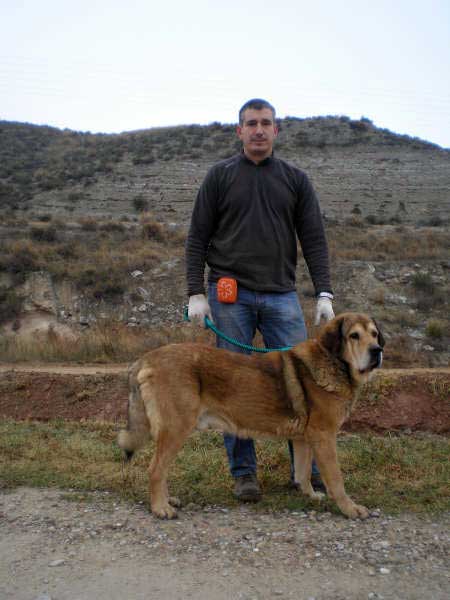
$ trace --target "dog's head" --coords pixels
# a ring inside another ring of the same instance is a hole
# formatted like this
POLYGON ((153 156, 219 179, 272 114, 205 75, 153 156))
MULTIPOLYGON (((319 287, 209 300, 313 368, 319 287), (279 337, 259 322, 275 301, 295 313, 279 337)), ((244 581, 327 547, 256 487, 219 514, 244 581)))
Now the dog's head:
POLYGON ((383 349, 385 341, 379 327, 373 318, 361 313, 342 313, 325 325, 319 336, 319 341, 324 348, 334 356, 348 365, 352 380, 358 383, 366 383, 375 369, 381 367, 383 349))

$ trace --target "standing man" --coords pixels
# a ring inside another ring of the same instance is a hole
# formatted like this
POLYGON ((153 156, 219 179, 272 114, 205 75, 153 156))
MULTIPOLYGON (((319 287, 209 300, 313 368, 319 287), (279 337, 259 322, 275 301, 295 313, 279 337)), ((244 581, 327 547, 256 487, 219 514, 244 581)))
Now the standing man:
MULTIPOLYGON (((334 317, 332 302, 333 296, 330 282, 328 248, 318 200, 306 174, 273 154, 273 143, 278 133, 273 106, 263 99, 251 99, 240 108, 237 134, 243 145, 242 152, 213 166, 209 171, 199 190, 193 211, 186 246, 187 280, 189 299, 188 315, 190 320, 202 325, 206 316, 213 320, 219 330, 245 344, 251 345, 256 331, 260 330, 266 347, 275 348, 294 345, 306 339, 307 335, 303 314, 296 292, 295 275, 297 260, 297 237, 300 242, 317 297, 316 324, 323 318, 329 320, 334 317), (233 278, 237 284, 237 297, 233 303, 222 302, 216 285, 222 277, 233 278), (205 263, 209 265, 208 294, 206 298, 204 284, 205 263)), ((256 475, 256 456, 253 440, 224 435, 224 439, 232 476, 235 480, 235 496, 242 501, 258 501, 262 495, 256 475)), ((311 481, 315 490, 324 488, 314 462, 311 481)), ((244 351, 218 337, 216 346, 238 352, 244 351)), ((293 476, 292 444, 290 443, 291 471, 293 476)))

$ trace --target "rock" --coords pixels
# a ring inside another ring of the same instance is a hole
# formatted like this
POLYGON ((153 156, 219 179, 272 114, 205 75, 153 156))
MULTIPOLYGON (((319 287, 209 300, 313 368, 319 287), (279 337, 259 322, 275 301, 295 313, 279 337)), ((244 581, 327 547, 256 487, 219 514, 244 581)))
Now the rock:
POLYGON ((63 566, 65 563, 65 559, 57 559, 53 561, 47 566, 52 567, 56 567, 63 566))

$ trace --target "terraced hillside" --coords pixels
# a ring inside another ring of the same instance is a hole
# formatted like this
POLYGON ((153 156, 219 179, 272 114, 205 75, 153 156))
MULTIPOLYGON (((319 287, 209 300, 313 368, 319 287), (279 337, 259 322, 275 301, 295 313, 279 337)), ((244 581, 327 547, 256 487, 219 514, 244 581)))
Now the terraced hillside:
MULTIPOLYGON (((240 148, 232 125, 212 124, 208 126, 193 125, 142 131, 117 135, 95 135, 0 121, 0 209, 32 210, 36 213, 91 215, 116 218, 135 216, 138 209, 147 208, 159 219, 167 222, 186 223, 200 182, 211 164, 236 152, 240 148)), ((450 207, 450 151, 426 142, 377 128, 367 119, 353 121, 345 117, 326 117, 310 119, 287 118, 280 121, 280 133, 276 146, 277 153, 306 171, 310 176, 318 192, 324 214, 328 219, 341 221, 357 214, 372 223, 405 223, 434 224, 447 221, 450 207)))

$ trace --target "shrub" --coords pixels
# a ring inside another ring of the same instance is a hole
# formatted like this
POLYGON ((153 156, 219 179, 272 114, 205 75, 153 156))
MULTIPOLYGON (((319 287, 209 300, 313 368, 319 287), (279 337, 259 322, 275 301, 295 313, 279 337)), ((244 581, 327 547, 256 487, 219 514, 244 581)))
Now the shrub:
POLYGON ((426 272, 420 272, 414 274, 411 281, 413 286, 416 290, 431 292, 434 288, 434 283, 432 278, 430 274, 426 272))
POLYGON ((107 222, 100 225, 100 230, 105 231, 123 233, 126 231, 126 227, 122 223, 114 221, 109 221, 111 222, 107 222))
POLYGON ((362 228, 366 227, 364 221, 360 215, 356 214, 350 218, 346 220, 346 224, 352 227, 362 228))
POLYGON ((147 210, 148 210, 148 201, 142 196, 137 196, 133 199, 132 203, 134 208, 136 212, 143 212, 147 210))
POLYGON ((443 289, 435 286, 431 288, 427 291, 420 291, 418 295, 417 303, 416 305, 419 310, 426 312, 435 308, 439 309, 443 308, 448 300, 447 292, 443 289))
POLYGON ((83 194, 79 192, 70 192, 67 197, 68 201, 75 203, 83 198, 83 194))
POLYGON ((433 216, 428 220, 427 225, 431 226, 432 227, 439 227, 445 224, 442 218, 438 216, 433 216))
POLYGON ((369 126, 370 121, 367 119, 362 119, 358 121, 350 121, 349 125, 351 129, 356 131, 359 132, 365 132, 369 130, 370 128, 370 124, 369 126))
POLYGON ((38 270, 41 268, 41 259, 30 241, 17 241, 1 252, 0 257, 0 270, 8 272, 14 275, 19 275, 21 279, 23 278, 26 273, 38 270))
POLYGON ((153 240, 158 242, 163 243, 167 240, 167 234, 163 225, 162 224, 152 220, 142 222, 142 234, 144 239, 153 240))
POLYGON ((425 331, 426 335, 431 338, 440 339, 444 336, 445 328, 445 324, 441 321, 437 319, 431 319, 427 322, 425 331))
POLYGON ((56 249, 58 255, 65 260, 70 259, 77 259, 81 256, 80 246, 75 241, 71 240, 71 241, 59 245, 56 249))
POLYGON ((23 301, 23 299, 17 295, 15 291, 11 289, 0 288, 0 324, 4 323, 17 317, 20 313, 23 301))
POLYGON ((376 304, 380 305, 384 305, 385 303, 386 298, 385 289, 381 287, 378 287, 372 292, 370 296, 370 300, 376 304))
POLYGON ((125 287, 123 283, 123 279, 117 274, 104 273, 102 274, 97 274, 97 279, 92 289, 92 294, 94 298, 98 300, 103 298, 111 300, 125 292, 125 287))
POLYGON ((83 230, 86 231, 96 231, 98 227, 98 224, 95 218, 91 217, 86 217, 79 219, 78 222, 83 230))
POLYGON ((30 235, 33 240, 41 242, 53 242, 57 240, 57 230, 53 225, 41 226, 36 225, 31 227, 30 231, 30 235))

